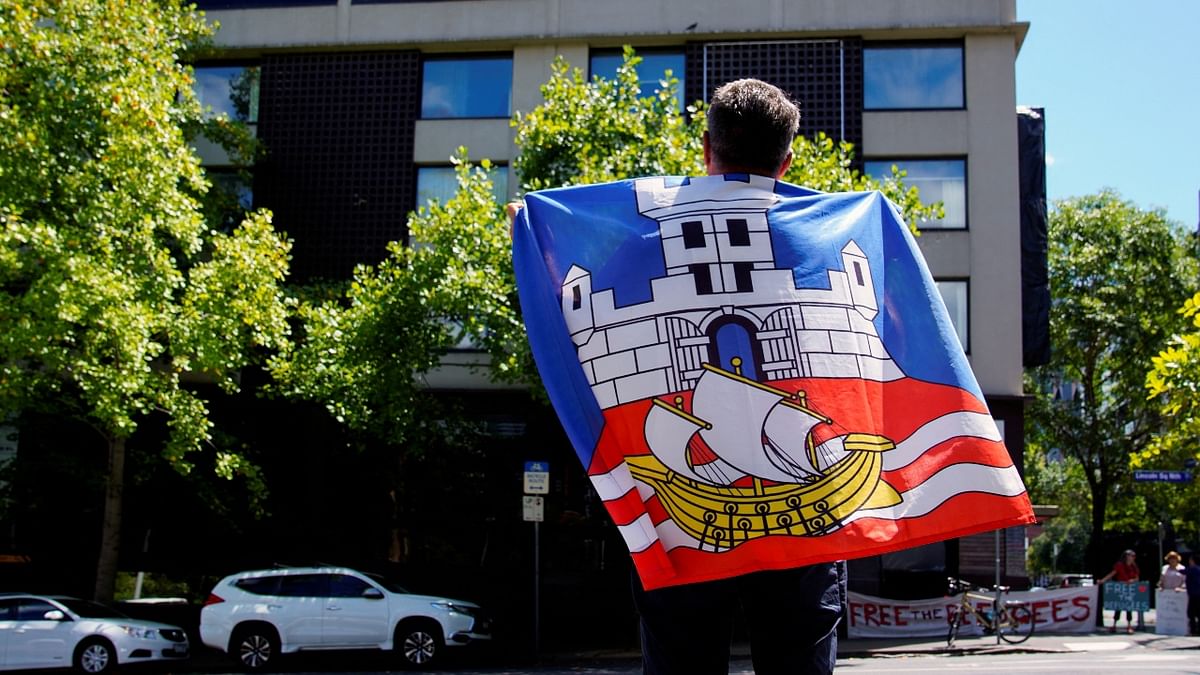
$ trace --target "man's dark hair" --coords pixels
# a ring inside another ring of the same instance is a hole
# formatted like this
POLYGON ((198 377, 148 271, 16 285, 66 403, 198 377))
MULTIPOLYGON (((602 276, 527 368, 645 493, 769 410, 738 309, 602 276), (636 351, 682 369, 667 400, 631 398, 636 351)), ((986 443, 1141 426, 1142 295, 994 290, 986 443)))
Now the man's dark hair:
POLYGON ((791 143, 798 130, 800 115, 798 107, 778 87, 756 79, 741 79, 724 84, 714 92, 707 115, 710 151, 721 166, 774 176, 790 149, 791 143))

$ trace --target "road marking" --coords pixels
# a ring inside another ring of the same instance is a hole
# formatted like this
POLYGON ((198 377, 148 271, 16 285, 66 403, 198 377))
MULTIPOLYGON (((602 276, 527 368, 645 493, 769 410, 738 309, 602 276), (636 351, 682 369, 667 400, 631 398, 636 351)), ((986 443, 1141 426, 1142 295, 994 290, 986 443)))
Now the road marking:
POLYGON ((1088 642, 1066 642, 1062 645, 1069 650, 1085 652, 1094 651, 1118 651, 1127 649, 1131 647, 1133 643, 1121 641, 1090 641, 1088 642))

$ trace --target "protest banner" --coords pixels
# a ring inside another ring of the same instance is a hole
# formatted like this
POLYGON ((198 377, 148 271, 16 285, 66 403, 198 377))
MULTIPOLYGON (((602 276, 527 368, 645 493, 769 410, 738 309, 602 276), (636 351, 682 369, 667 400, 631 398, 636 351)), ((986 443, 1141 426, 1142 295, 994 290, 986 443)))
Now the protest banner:
MULTIPOLYGON (((850 592, 847 616, 849 638, 942 637, 946 635, 949 618, 959 604, 958 596, 916 600, 891 600, 850 592)), ((1098 593, 1098 586, 1006 593, 1004 600, 1026 603, 1033 615, 1035 623, 1035 633, 1086 633, 1094 630, 1098 593)), ((969 615, 960 630, 960 635, 980 635, 983 631, 974 618, 969 615)), ((986 611, 992 603, 972 602, 976 607, 986 611)))

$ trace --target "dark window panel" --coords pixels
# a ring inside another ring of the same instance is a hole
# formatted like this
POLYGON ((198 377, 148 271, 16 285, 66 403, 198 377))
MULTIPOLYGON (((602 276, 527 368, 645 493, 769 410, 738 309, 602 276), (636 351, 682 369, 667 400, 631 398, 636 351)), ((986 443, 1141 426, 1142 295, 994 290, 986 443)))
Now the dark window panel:
POLYGON ((694 275, 696 291, 698 295, 705 295, 713 293, 713 288, 710 268, 708 264, 696 264, 688 266, 689 271, 694 275))
POLYGON ((705 240, 703 228, 703 223, 700 221, 690 221, 682 223, 681 227, 685 249, 705 248, 705 240))
POLYGON ((415 204, 416 174, 412 159, 415 122, 420 107, 421 55, 414 51, 331 54, 285 54, 269 56, 262 61, 259 134, 269 152, 255 168, 254 204, 274 210, 276 225, 293 238, 293 279, 347 278, 357 263, 378 263, 385 255, 387 242, 407 239, 406 216, 415 204))
MULTIPOLYGON (((729 43, 689 43, 686 47, 686 101, 709 100, 713 91, 725 82, 748 77, 758 78, 778 86, 800 106, 801 114, 799 134, 811 138, 821 131, 836 140, 846 140, 861 149, 863 99, 862 40, 857 38, 826 40, 729 43)), ((856 159, 856 169, 862 164, 856 159)))
POLYGON ((727 225, 729 240, 731 246, 750 246, 750 239, 749 235, 748 224, 745 219, 731 219, 727 221, 727 225))
POLYGON ((735 285, 737 292, 753 292, 753 287, 751 272, 753 269, 753 263, 745 262, 734 263, 733 268, 735 285))

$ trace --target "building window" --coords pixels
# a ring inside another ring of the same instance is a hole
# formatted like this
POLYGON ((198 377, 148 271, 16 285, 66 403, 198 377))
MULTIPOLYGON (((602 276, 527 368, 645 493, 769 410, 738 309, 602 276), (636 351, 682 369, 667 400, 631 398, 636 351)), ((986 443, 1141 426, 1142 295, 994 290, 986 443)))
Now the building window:
POLYGON ((965 229, 967 225, 966 188, 966 159, 889 159, 885 160, 869 160, 864 163, 864 171, 874 178, 881 181, 891 177, 893 165, 907 173, 904 179, 906 185, 917 187, 922 201, 927 204, 942 201, 945 215, 941 219, 920 221, 917 225, 920 229, 965 229))
MULTIPOLYGON (((686 107, 683 88, 685 73, 685 60, 683 52, 679 51, 662 52, 658 51, 637 52, 642 60, 637 69, 641 95, 648 96, 659 90, 668 73, 678 81, 676 94, 678 109, 682 111, 686 107)), ((593 77, 598 76, 607 79, 614 79, 618 68, 623 62, 623 54, 620 50, 612 51, 607 50, 593 52, 590 58, 590 72, 593 77)))
POLYGON ((421 107, 421 118, 426 119, 481 118, 508 118, 511 113, 512 79, 512 56, 496 56, 476 58, 428 59, 424 62, 421 107))
POLYGON ((582 308, 582 302, 581 287, 575 284, 572 288, 572 310, 578 310, 582 308))
POLYGON ((681 223, 681 227, 685 249, 705 248, 705 240, 703 228, 703 223, 700 221, 689 221, 681 223))
POLYGON ((864 47, 863 58, 865 98, 863 107, 867 110, 938 109, 962 109, 965 103, 963 52, 962 43, 874 43, 864 47))
POLYGON ((231 231, 243 221, 247 212, 253 208, 253 189, 248 177, 235 169, 223 168, 205 168, 211 187, 201 200, 202 206, 209 222, 215 224, 227 232, 231 231))
MULTIPOLYGON (((446 166, 428 166, 417 168, 417 207, 424 206, 434 199, 443 205, 455 195, 458 188, 456 171, 454 167, 446 166)), ((508 167, 494 165, 486 171, 492 183, 494 196, 498 202, 505 202, 508 198, 508 167)))
POLYGON ((969 282, 965 280, 936 280, 936 286, 946 306, 950 319, 964 352, 970 353, 969 342, 969 282))
POLYGON ((754 267, 754 263, 745 262, 740 263, 732 263, 736 292, 753 292, 753 287, 751 273, 754 267))
POLYGON ((708 264, 694 264, 688 266, 689 272, 694 276, 697 295, 706 295, 713 294, 713 288, 710 268, 708 264))
POLYGON ((749 235, 748 224, 745 219, 729 219, 726 224, 728 232, 729 240, 731 246, 750 246, 750 239, 749 235))
POLYGON ((198 66, 194 68, 195 78, 193 88, 199 102, 205 110, 205 115, 211 117, 223 116, 252 125, 258 123, 260 70, 258 66, 236 65, 223 65, 221 66, 198 66))

